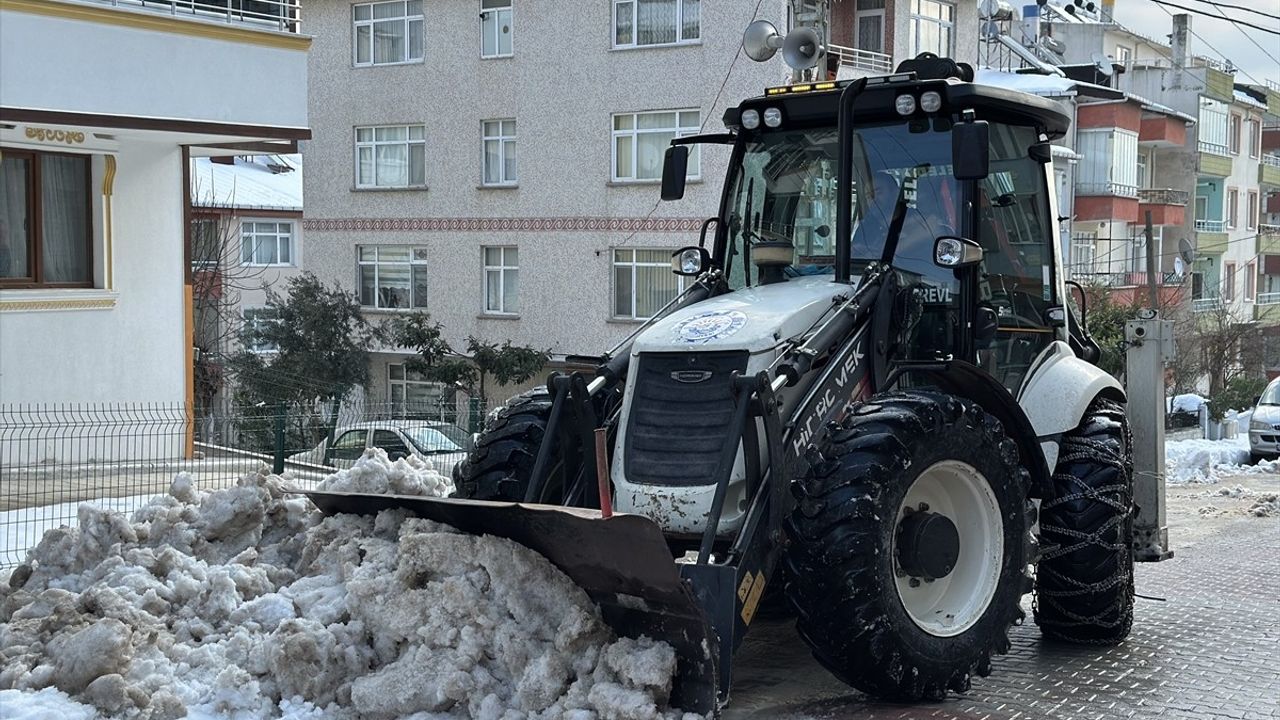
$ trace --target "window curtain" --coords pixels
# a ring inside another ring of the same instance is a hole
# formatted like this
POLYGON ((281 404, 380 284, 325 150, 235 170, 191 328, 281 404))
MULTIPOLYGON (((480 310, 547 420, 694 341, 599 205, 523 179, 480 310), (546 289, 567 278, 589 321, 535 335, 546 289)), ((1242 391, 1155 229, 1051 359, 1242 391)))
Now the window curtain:
POLYGON ((65 283, 86 282, 91 280, 88 253, 89 234, 88 157, 79 157, 46 155, 41 158, 43 245, 43 276, 46 283, 65 283))
POLYGON ((677 41, 677 0, 638 0, 637 15, 638 24, 637 44, 644 45, 654 44, 673 43, 677 41))
POLYGON ((30 171, 28 158, 22 157, 5 157, 0 165, 0 278, 20 278, 30 276, 27 233, 30 222, 28 215, 27 179, 30 171))

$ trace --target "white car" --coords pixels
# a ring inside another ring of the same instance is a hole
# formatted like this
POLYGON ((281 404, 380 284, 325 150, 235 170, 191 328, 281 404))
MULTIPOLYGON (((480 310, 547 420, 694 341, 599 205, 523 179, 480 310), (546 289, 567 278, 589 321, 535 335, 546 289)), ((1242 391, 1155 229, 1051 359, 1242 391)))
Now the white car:
POLYGON ((1249 436, 1251 459, 1255 463, 1263 459, 1274 459, 1280 456, 1280 378, 1271 381, 1256 402, 1249 424, 1249 436))
POLYGON ((338 428, 335 432, 333 446, 329 447, 327 439, 315 448, 289 457, 292 462, 332 467, 341 469, 350 468, 367 448, 383 448, 392 461, 411 455, 416 456, 444 476, 451 477, 454 466, 465 457, 471 436, 460 428, 448 423, 406 420, 388 420, 363 422, 338 428))

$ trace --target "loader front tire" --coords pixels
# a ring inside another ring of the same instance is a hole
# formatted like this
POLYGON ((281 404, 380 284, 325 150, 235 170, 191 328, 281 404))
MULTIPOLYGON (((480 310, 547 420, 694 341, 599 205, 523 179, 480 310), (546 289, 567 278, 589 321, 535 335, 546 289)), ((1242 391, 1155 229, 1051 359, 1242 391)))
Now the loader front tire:
POLYGON ((470 499, 523 502, 551 410, 552 398, 545 387, 537 387, 512 398, 486 425, 468 456, 454 468, 455 497, 470 499))
POLYGON ((1124 407, 1115 401, 1100 398, 1094 402, 1077 428, 1063 437, 1053 478, 1054 494, 1042 503, 1040 514, 1042 556, 1037 569, 1035 619, 1044 637, 1078 643, 1108 645, 1123 641, 1132 627, 1134 599, 1132 529, 1132 464, 1129 432, 1124 407))
POLYGON ((1016 446, 995 418, 970 401, 935 392, 914 391, 884 394, 852 407, 850 413, 811 454, 811 469, 792 486, 798 502, 787 523, 787 595, 798 613, 797 628, 819 662, 847 684, 872 695, 895 700, 944 699, 948 690, 966 691, 973 675, 989 675, 992 656, 1009 650, 1008 629, 1023 619, 1019 598, 1030 589, 1028 565, 1035 546, 1029 533, 1032 506, 1028 501, 1029 475, 1020 465, 1016 446))

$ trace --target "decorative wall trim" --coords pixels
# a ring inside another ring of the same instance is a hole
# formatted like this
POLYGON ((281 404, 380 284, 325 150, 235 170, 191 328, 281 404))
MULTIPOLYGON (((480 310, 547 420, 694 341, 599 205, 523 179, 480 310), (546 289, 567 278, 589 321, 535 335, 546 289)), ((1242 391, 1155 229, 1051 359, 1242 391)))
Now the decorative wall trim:
POLYGON ((112 202, 114 182, 117 166, 115 155, 104 155, 104 173, 102 189, 104 217, 103 233, 105 241, 105 262, 106 288, 110 290, 114 289, 113 274, 113 225, 112 202))
POLYGON ((70 145, 75 144, 84 144, 86 137, 85 133, 80 131, 28 126, 24 128, 26 137, 40 142, 63 143, 70 145))
POLYGON ((0 312, 66 311, 111 309, 116 306, 116 297, 99 297, 97 298, 79 298, 32 300, 0 300, 0 312))
POLYGON ((264 29, 250 28, 193 18, 172 17, 145 11, 137 11, 127 8, 66 3, 55 0, 0 0, 0 10, 17 12, 89 22, 227 41, 260 45, 268 47, 306 52, 313 41, 309 36, 264 29))
POLYGON ((630 232, 679 233, 698 232, 704 219, 695 217, 671 218, 564 216, 560 217, 506 218, 457 217, 445 218, 360 218, 304 219, 302 224, 305 231, 362 231, 477 232, 630 232))

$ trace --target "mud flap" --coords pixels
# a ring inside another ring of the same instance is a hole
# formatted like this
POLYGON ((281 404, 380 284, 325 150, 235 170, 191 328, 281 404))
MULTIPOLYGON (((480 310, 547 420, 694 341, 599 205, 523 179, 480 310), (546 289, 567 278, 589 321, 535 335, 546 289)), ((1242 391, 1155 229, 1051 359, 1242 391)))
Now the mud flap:
POLYGON ((678 571, 660 528, 649 518, 625 513, 602 519, 598 510, 545 505, 446 498, 305 491, 305 495, 325 514, 372 514, 391 509, 404 509, 417 516, 445 523, 472 534, 486 534, 506 538, 540 553, 576 583, 599 605, 603 619, 619 636, 636 637, 643 635, 670 643, 676 650, 677 664, 671 699, 671 706, 713 717, 717 711, 719 641, 697 599, 678 571))

